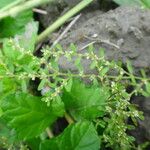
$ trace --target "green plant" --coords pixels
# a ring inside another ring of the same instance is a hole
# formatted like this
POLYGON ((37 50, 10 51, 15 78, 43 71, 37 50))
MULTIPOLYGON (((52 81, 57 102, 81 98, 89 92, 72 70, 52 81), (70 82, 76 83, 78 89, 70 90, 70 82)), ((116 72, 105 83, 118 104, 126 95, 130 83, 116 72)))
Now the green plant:
POLYGON ((114 149, 129 149, 133 148, 133 144, 134 138, 130 136, 126 133, 127 130, 133 128, 133 126, 127 124, 127 120, 130 116, 135 124, 137 118, 143 118, 142 113, 138 111, 134 105, 130 103, 130 97, 134 94, 141 93, 141 88, 145 85, 149 85, 149 79, 145 77, 137 77, 133 75, 131 66, 128 62, 128 72, 122 69, 122 67, 113 62, 108 62, 104 57, 101 50, 99 57, 94 54, 94 49, 91 45, 88 52, 84 54, 77 53, 75 46, 71 44, 69 53, 64 51, 59 44, 54 48, 50 50, 48 47, 43 49, 43 57, 39 58, 33 55, 31 49, 24 49, 24 47, 20 47, 21 42, 16 45, 16 39, 12 39, 10 40, 5 40, 3 47, 1 50, 0 61, 0 71, 1 111, 1 117, 4 122, 9 128, 14 130, 15 140, 24 141, 26 144, 30 140, 40 137, 47 127, 51 128, 56 119, 64 116, 70 125, 58 137, 47 140, 40 139, 41 144, 40 149, 54 149, 54 145, 59 145, 55 149, 69 149, 71 143, 73 150, 76 146, 79 149, 88 149, 89 146, 92 149, 99 149, 101 145, 106 147, 110 147, 114 149), (74 57, 78 58, 74 63, 77 67, 80 73, 62 72, 60 70, 57 62, 60 57, 66 57, 69 61, 74 57), (34 91, 30 89, 30 80, 34 80, 38 77, 41 81, 37 88, 40 91, 48 87, 48 91, 44 92, 43 96, 36 96, 34 91), (86 74, 81 63, 82 58, 91 60, 91 69, 95 69, 98 71, 97 75, 93 74, 86 74), (126 89, 130 84, 135 88, 131 93, 127 93, 126 89), (85 79, 91 79, 91 85, 86 85, 82 80, 85 79), (115 68, 117 75, 115 76, 110 75, 110 71, 115 68), (95 141, 91 142, 91 137, 95 141), (140 80, 140 84, 136 82, 140 80), (45 66, 42 69, 41 66, 45 66), (127 82, 131 80, 133 82, 127 82))
MULTIPOLYGON (((0 148, 11 149, 16 149, 51 150, 68 150, 72 149, 83 150, 95 150, 111 148, 116 149, 128 150, 137 148, 134 144, 134 138, 126 133, 128 130, 133 129, 137 119, 143 119, 143 115, 142 112, 138 111, 135 105, 129 102, 132 95, 138 94, 142 94, 145 96, 150 96, 150 79, 146 77, 145 71, 141 71, 141 76, 134 75, 134 70, 130 62, 127 63, 127 71, 124 70, 121 63, 112 61, 112 62, 106 60, 104 56, 104 51, 100 48, 98 56, 94 52, 94 48, 91 44, 87 50, 87 52, 83 54, 78 52, 76 47, 74 44, 70 44, 70 51, 64 51, 62 47, 58 44, 53 48, 46 47, 41 50, 43 56, 39 57, 34 55, 35 45, 40 36, 37 35, 38 28, 38 24, 31 19, 25 17, 25 20, 21 24, 21 30, 17 29, 15 31, 10 27, 11 34, 2 30, 3 34, 0 50, 0 148), (68 61, 72 61, 77 68, 78 72, 65 71, 65 72, 60 69, 58 60, 64 56, 68 61), (64 118, 68 123, 67 127, 57 136, 53 133, 54 124, 58 118, 64 118), (90 70, 96 70, 96 74, 91 73, 91 74, 86 73, 82 64, 83 59, 90 60, 90 70), (127 92, 126 90, 128 86, 132 86, 134 90, 127 92), (36 87, 33 89, 31 82, 34 82, 36 87), (132 120, 132 124, 127 123, 129 118, 132 120), (36 84, 36 79, 40 80, 40 83, 36 84), (113 71, 115 75, 110 74, 113 71), (25 28, 22 26, 26 24, 25 28)), ((21 2, 16 0, 16 3, 3 7, 6 14, 8 8, 13 7, 21 2)), ((63 17, 63 21, 58 20, 58 25, 54 29, 61 25, 68 17, 68 14, 67 17, 63 17)), ((51 31, 51 26, 40 39, 42 39, 51 31)), ((76 6, 76 11, 69 16, 70 17, 79 10, 76 6)), ((5 19, 13 19, 7 17, 5 19)))
POLYGON ((132 5, 130 6, 140 6, 146 8, 150 8, 150 0, 131 0, 133 1, 129 0, 113 0, 120 5, 124 5, 128 6, 132 5))

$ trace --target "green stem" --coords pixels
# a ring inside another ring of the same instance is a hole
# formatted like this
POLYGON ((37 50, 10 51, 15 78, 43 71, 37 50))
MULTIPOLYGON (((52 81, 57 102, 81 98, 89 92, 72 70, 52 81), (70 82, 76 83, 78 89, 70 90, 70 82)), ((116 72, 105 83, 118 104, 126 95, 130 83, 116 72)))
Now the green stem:
POLYGON ((65 113, 65 118, 69 124, 73 124, 74 122, 74 121, 71 116, 67 113, 65 113))
POLYGON ((17 5, 20 4, 20 3, 26 1, 24 0, 17 0, 13 2, 12 2, 6 6, 1 9, 0 10, 1 13, 8 10, 17 5))
POLYGON ((69 11, 64 15, 57 20, 44 31, 39 35, 37 39, 37 43, 41 42, 42 41, 47 37, 53 32, 66 22, 67 20, 76 14, 81 10, 91 3, 93 0, 84 0, 82 1, 69 11))
POLYGON ((47 127, 46 130, 46 132, 47 134, 50 139, 54 137, 54 135, 51 129, 47 127))
POLYGON ((5 12, 0 13, 0 20, 6 17, 11 16, 15 16, 21 12, 32 8, 35 7, 36 7, 42 4, 50 2, 53 2, 55 0, 32 0, 28 1, 24 3, 21 5, 16 6, 12 8, 8 11, 3 11, 5 12))

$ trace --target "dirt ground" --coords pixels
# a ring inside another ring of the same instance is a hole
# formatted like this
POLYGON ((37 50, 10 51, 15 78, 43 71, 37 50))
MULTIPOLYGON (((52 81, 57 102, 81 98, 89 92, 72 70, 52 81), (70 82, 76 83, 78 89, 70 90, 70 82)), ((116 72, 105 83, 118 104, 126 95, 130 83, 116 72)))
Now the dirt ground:
MULTIPOLYGON (((108 1, 110 7, 103 9, 98 4, 97 2, 96 2, 83 11, 81 17, 65 36, 63 38, 60 43, 64 49, 69 50, 70 43, 76 44, 79 50, 79 52, 83 53, 87 50, 82 48, 92 42, 94 42, 95 52, 96 53, 98 52, 99 48, 104 47, 107 59, 112 60, 120 60, 125 64, 128 59, 131 61, 135 69, 135 73, 139 73, 139 69, 145 69, 150 76, 150 10, 143 10, 138 8, 124 7, 118 7, 109 0, 108 1)), ((139 127, 132 133, 137 139, 138 143, 141 143, 145 141, 150 141, 150 98, 146 98, 139 96, 141 97, 133 97, 132 101, 138 105, 143 112, 144 110, 145 120, 143 121, 139 121, 139 127)), ((40 17, 42 26, 45 27, 50 23, 54 21, 60 13, 63 13, 68 6, 65 4, 61 5, 62 8, 60 12, 57 4, 52 10, 48 8, 52 6, 45 6, 43 7, 49 11, 49 15, 44 17, 40 17)), ((67 62, 65 58, 61 58, 59 62, 60 66, 63 70, 67 70, 76 71, 75 66, 71 62, 67 62)), ((83 60, 84 69, 88 72, 89 70, 88 66, 89 62, 87 60, 83 60)), ((50 39, 51 43, 56 39, 50 39)))

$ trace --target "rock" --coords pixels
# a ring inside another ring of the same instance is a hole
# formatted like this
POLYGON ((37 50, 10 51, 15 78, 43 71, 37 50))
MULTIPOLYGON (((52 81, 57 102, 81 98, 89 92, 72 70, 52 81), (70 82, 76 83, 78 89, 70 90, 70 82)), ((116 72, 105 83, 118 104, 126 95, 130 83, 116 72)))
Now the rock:
MULTIPOLYGON (((150 10, 143 10, 139 8, 127 7, 119 7, 118 9, 112 10, 107 13, 101 14, 103 13, 93 13, 93 17, 87 20, 84 20, 80 26, 77 26, 66 35, 60 43, 66 50, 69 47, 70 43, 74 43, 80 49, 93 41, 97 41, 94 45, 96 53, 101 47, 105 48, 106 55, 107 59, 112 60, 121 60, 125 64, 128 58, 132 63, 134 67, 136 72, 143 68, 150 71, 150 34, 150 10), (106 42, 99 42, 108 40, 110 44, 106 42), (98 35, 94 39, 93 35, 98 35)), ((64 59, 62 58, 60 61, 60 65, 62 68, 67 70, 71 64, 64 59), (63 65, 65 61, 65 66, 63 65)), ((82 50, 83 54, 86 50, 82 50)))
MULTIPOLYGON (((46 28, 55 21, 55 20, 66 12, 81 1, 82 0, 58 0, 52 3, 53 4, 48 4, 44 5, 41 7, 40 8, 46 11, 47 11, 47 15, 43 15, 39 14, 38 16, 40 21, 40 24, 44 27, 42 28, 46 28)), ((94 2, 90 4, 87 8, 85 8, 82 12, 86 14, 87 13, 91 12, 91 11, 99 9, 99 6, 97 2, 98 1, 94 1, 94 2)))

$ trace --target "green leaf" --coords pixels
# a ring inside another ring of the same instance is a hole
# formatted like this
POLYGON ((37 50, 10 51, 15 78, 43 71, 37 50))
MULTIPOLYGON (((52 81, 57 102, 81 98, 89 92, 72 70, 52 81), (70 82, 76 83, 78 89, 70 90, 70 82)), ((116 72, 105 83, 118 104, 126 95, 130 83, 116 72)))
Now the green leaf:
POLYGON ((97 65, 97 61, 92 61, 90 65, 90 69, 95 69, 95 68, 97 65))
POLYGON ((21 81, 22 92, 27 93, 27 82, 24 80, 21 81))
POLYGON ((3 142, 4 139, 6 145, 7 143, 9 145, 13 144, 16 139, 17 139, 16 136, 15 131, 14 130, 7 127, 3 119, 0 118, 0 140, 0 145, 2 145, 5 143, 2 143, 1 142, 3 142))
POLYGON ((25 30, 25 28, 26 24, 33 20, 33 15, 32 11, 29 10, 21 13, 17 16, 15 18, 11 17, 4 18, 4 19, 0 21, 0 38, 9 37, 11 37, 17 34, 20 34, 24 32, 25 30))
POLYGON ((30 139, 26 141, 26 142, 30 149, 34 150, 38 150, 39 148, 39 147, 41 140, 40 138, 32 138, 34 139, 30 139))
POLYGON ((134 75, 133 76, 134 71, 132 65, 130 61, 127 61, 127 68, 130 74, 129 77, 130 75, 131 80, 134 85, 136 84, 136 81, 134 75))
POLYGON ((25 72, 30 73, 34 71, 35 71, 40 68, 39 59, 33 55, 29 51, 29 53, 27 52, 23 49, 19 47, 20 48, 18 48, 15 40, 11 39, 12 40, 6 39, 5 39, 3 43, 3 49, 2 49, 8 66, 7 66, 11 72, 17 71, 15 72, 23 71, 27 71, 25 72))
MULTIPOLYGON (((6 6, 11 3, 12 3, 12 0, 1 0, 0 3, 0 9, 6 6)), ((13 2, 15 1, 17 0, 13 0, 13 2)))
POLYGON ((107 88, 105 87, 91 86, 87 87, 84 83, 76 79, 74 79, 72 85, 70 92, 65 89, 62 95, 62 99, 64 103, 66 108, 76 120, 83 119, 93 119, 104 115, 106 102, 109 96, 109 92, 107 88))
POLYGON ((16 48, 14 48, 13 41, 8 39, 4 39, 6 40, 3 40, 3 49, 2 50, 4 54, 6 60, 7 59, 8 59, 12 61, 11 63, 16 61, 17 57, 20 57, 21 53, 22 55, 21 51, 16 50, 16 48))
POLYGON ((106 74, 109 70, 109 67, 106 67, 102 69, 100 73, 100 77, 101 75, 102 77, 106 75, 106 74))
POLYGON ((100 148, 100 140, 94 127, 92 123, 85 121, 83 122, 79 122, 75 124, 73 124, 66 128, 63 133, 59 136, 50 140, 47 140, 41 143, 40 150, 99 150, 100 148))
POLYGON ((70 49, 74 52, 76 52, 78 48, 77 47, 75 44, 71 43, 70 45, 70 49))
POLYGON ((118 4, 120 5, 129 6, 141 6, 141 4, 142 4, 140 0, 112 0, 114 1, 118 4))
POLYGON ((145 86, 146 86, 146 92, 149 93, 150 96, 150 83, 148 81, 145 86))
POLYGON ((6 122, 7 122, 10 127, 15 128, 16 132, 17 132, 18 138, 23 139, 29 139, 39 135, 40 134, 45 130, 47 126, 51 125, 57 118, 62 116, 64 112, 64 107, 63 103, 57 102, 57 100, 52 102, 50 107, 47 107, 46 103, 42 102, 40 97, 37 97, 29 94, 21 93, 17 93, 15 94, 11 94, 4 98, 1 103, 1 107, 3 111, 3 116, 2 116, 6 122))
POLYGON ((23 49, 28 50, 32 52, 34 51, 36 41, 38 29, 38 23, 33 21, 31 22, 30 22, 26 25, 25 30, 25 32, 21 35, 19 35, 15 36, 15 40, 18 44, 19 42, 20 47, 25 48, 23 49))
POLYGON ((69 92, 71 91, 72 84, 73 82, 72 78, 70 78, 69 81, 68 81, 66 86, 65 87, 66 91, 69 92))
POLYGON ((150 8, 150 0, 141 0, 143 4, 144 7, 146 8, 150 8))
POLYGON ((43 81, 42 79, 39 85, 38 84, 38 89, 39 91, 43 89, 46 83, 48 82, 47 79, 43 79, 43 81))
POLYGON ((0 100, 4 97, 8 95, 10 93, 14 91, 16 91, 17 85, 16 80, 11 78, 6 78, 8 77, 1 79, 0 82, 0 100))

